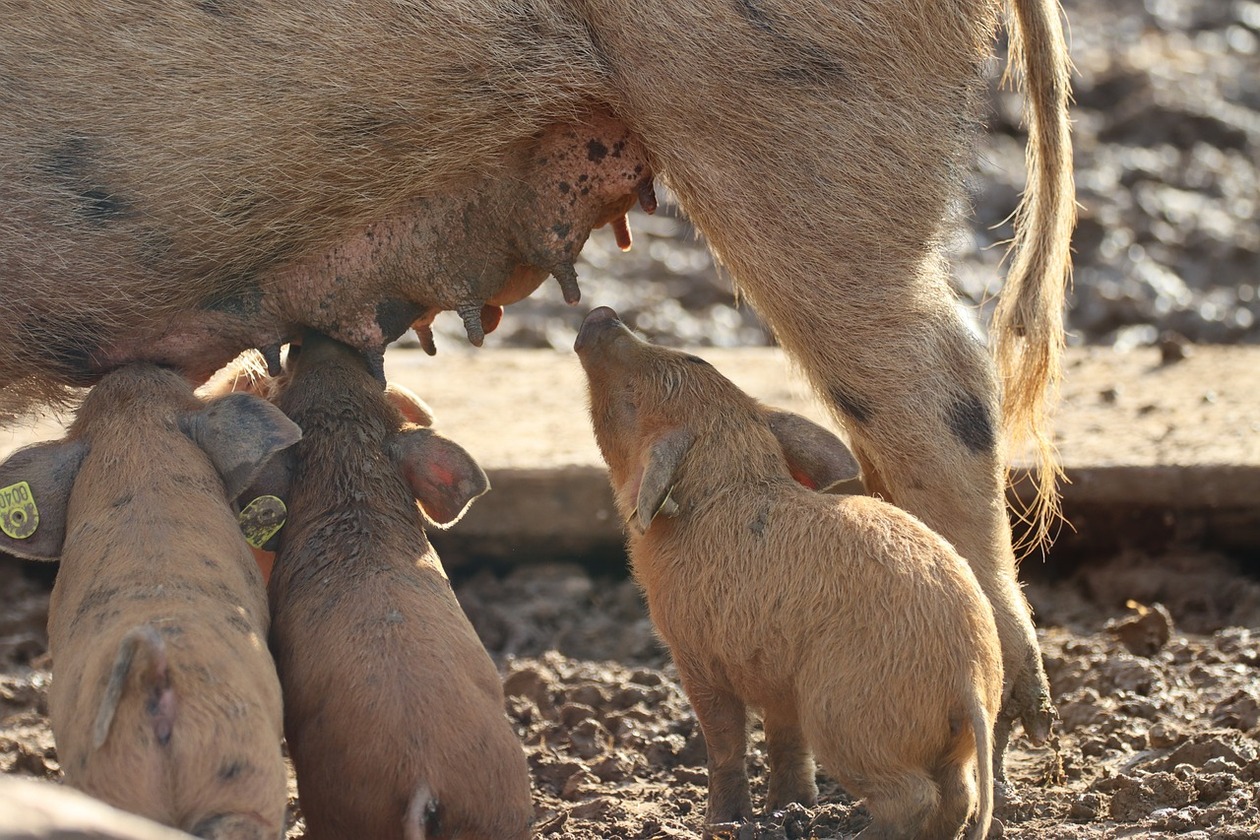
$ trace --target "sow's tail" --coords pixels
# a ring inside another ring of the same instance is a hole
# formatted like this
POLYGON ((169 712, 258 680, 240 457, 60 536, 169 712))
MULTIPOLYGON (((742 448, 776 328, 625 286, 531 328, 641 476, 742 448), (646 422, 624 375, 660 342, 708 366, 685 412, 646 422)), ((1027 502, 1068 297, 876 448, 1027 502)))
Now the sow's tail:
POLYGON ((93 728, 93 746, 99 749, 106 741, 138 653, 141 657, 141 676, 144 693, 144 707, 158 743, 164 745, 169 741, 174 723, 175 700, 170 681, 165 645, 161 636, 151 625, 145 624, 131 630, 122 639, 93 728))
POLYGON ((986 840, 991 826, 994 807, 993 740, 993 721, 973 689, 968 712, 976 743, 977 761, 977 775, 979 802, 974 824, 967 835, 968 840, 986 840))
POLYGON ((1038 468, 1035 499, 1017 513, 1032 529, 1024 548, 1047 543, 1060 512, 1057 483, 1062 476, 1051 437, 1048 419, 1060 380, 1064 341, 1063 308, 1070 277, 1070 242, 1076 216, 1068 115, 1070 66, 1057 0, 1010 0, 1015 25, 1010 28, 1011 57, 1007 74, 1023 78, 1025 94, 1025 122, 1028 128, 1026 189, 1015 215, 1016 234, 1011 247, 1011 265, 993 323, 997 364, 1003 391, 1004 431, 1010 452, 1020 452, 1026 443, 1035 451, 1038 468))

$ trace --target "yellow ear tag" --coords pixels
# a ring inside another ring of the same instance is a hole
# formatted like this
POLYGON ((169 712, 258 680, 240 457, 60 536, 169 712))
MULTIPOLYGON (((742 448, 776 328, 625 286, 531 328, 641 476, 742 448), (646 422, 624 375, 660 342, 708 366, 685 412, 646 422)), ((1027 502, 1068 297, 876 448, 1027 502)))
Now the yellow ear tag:
POLYGON ((21 481, 0 489, 0 531, 12 539, 27 539, 35 533, 39 523, 39 513, 29 485, 26 481, 21 481))
POLYGON ((261 549, 284 526, 287 515, 287 508, 282 500, 272 495, 262 495, 253 500, 238 514, 238 523, 248 544, 254 548, 261 549))

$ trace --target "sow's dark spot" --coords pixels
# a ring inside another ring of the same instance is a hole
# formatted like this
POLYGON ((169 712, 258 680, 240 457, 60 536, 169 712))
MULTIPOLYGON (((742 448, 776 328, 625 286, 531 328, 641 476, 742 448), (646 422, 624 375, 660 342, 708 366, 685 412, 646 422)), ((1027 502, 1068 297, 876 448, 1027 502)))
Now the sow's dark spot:
POLYGON ((64 139, 49 152, 39 168, 48 177, 62 190, 72 198, 75 214, 95 225, 103 225, 114 219, 127 216, 130 212, 130 204, 125 198, 101 183, 99 178, 94 174, 95 162, 98 156, 92 141, 85 137, 73 136, 64 139))
POLYGON ((36 316, 28 319, 20 328, 21 342, 30 350, 48 360, 69 384, 90 385, 94 379, 95 366, 94 358, 98 348, 96 337, 105 335, 98 325, 86 320, 71 318, 57 318, 36 316))
POLYGON ((738 12, 756 29, 763 32, 772 33, 774 28, 771 17, 761 4, 760 0, 735 0, 735 6, 738 12))
POLYGON ((89 167, 89 161, 93 156, 88 138, 71 136, 63 139, 48 155, 40 168, 47 174, 62 181, 77 180, 84 177, 89 167))
POLYGON ((213 17, 220 18, 228 17, 232 13, 235 3, 230 0, 196 0, 195 6, 205 13, 213 17))
POLYGON ((987 408, 982 401, 973 394, 966 394, 952 404, 947 410, 946 421, 953 434, 972 452, 978 454, 992 452, 995 446, 996 438, 993 423, 987 408))
POLYGON ((835 386, 829 389, 829 393, 833 401, 846 415, 863 424, 868 423, 873 416, 873 409, 868 402, 839 386, 835 386))
POLYGON ((102 223, 117 217, 125 216, 128 211, 128 204, 122 197, 108 192, 101 188, 93 188, 82 191, 79 195, 80 202, 79 212, 84 218, 97 223, 102 223))
POLYGON ((261 309, 262 291, 255 281, 254 283, 245 288, 226 295, 215 296, 204 301, 201 307, 204 311, 216 312, 243 318, 249 318, 257 315, 261 309))
POLYGON ((830 58, 820 49, 812 45, 801 44, 801 53, 798 60, 778 68, 775 73, 776 77, 782 81, 797 84, 825 84, 837 81, 846 76, 845 68, 838 62, 830 58))
POLYGON ((607 155, 609 150, 603 143, 596 139, 592 139, 587 143, 588 158, 591 162, 600 163, 607 155))
POLYGON ((776 81, 795 85, 828 84, 839 80, 847 74, 844 65, 828 55, 826 51, 817 45, 788 35, 774 13, 769 10, 763 0, 734 0, 735 9, 756 31, 768 36, 766 41, 773 56, 782 58, 783 64, 772 73, 776 81))

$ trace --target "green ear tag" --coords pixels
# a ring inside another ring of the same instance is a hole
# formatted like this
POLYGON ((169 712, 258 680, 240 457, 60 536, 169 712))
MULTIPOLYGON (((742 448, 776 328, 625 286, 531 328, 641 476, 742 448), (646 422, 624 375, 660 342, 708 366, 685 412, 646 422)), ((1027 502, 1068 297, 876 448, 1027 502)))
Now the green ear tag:
POLYGON ((21 481, 0 489, 0 531, 12 539, 26 539, 35 533, 39 523, 39 513, 29 485, 26 481, 21 481))
POLYGON ((238 522, 248 544, 257 549, 261 549, 284 526, 287 515, 287 508, 282 500, 272 495, 262 495, 253 500, 238 514, 238 522))

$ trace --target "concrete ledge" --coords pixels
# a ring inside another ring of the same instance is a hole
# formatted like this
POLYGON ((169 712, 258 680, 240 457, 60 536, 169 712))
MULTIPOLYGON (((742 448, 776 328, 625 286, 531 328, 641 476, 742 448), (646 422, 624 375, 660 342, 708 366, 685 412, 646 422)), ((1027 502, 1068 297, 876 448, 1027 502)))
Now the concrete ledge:
POLYGON ((1189 508, 1260 507, 1260 468, 1254 465, 1206 464, 1167 465, 1083 465, 1067 464, 1067 475, 1070 485, 1064 488, 1064 497, 1078 504, 1121 504, 1189 508))
MULTIPOLYGON (((1065 508, 1079 532, 1064 531, 1063 546, 1099 537, 1115 542, 1119 522, 1137 523, 1139 539, 1161 530, 1171 539, 1187 536, 1234 547, 1260 545, 1260 348, 1194 347, 1187 359, 1163 366, 1155 349, 1121 353, 1095 348, 1070 351, 1055 435, 1070 483, 1064 489, 1065 508)), ((428 357, 419 351, 395 348, 387 355, 387 377, 414 390, 434 407, 439 428, 468 449, 485 467, 494 488, 452 530, 434 537, 440 549, 458 566, 458 555, 487 555, 508 563, 542 554, 573 555, 620 546, 622 538, 602 464, 587 421, 585 379, 572 353, 491 349, 428 357)), ((698 351, 739 384, 764 401, 805 414, 830 426, 832 421, 779 350, 760 348, 698 351)), ((58 423, 47 421, 0 432, 0 457, 20 445, 59 435, 58 423)))
MULTIPOLYGON (((1071 524, 1062 530, 1056 552, 1112 551, 1135 543, 1151 549, 1183 539, 1232 550, 1260 546, 1260 348, 1198 347, 1184 360, 1163 366, 1156 349, 1119 353, 1104 349, 1070 350, 1055 435, 1069 483, 1064 488, 1064 509, 1071 524)), ((622 536, 603 468, 585 416, 585 380, 573 355, 548 351, 496 351, 432 359, 421 354, 391 351, 387 373, 431 401, 440 427, 463 444, 485 465, 495 488, 453 530, 434 539, 454 565, 463 554, 497 557, 509 562, 542 554, 576 554, 621 544, 622 536)), ((766 402, 800 412, 834 428, 830 417, 780 350, 760 349, 698 351, 741 386, 766 402)))

